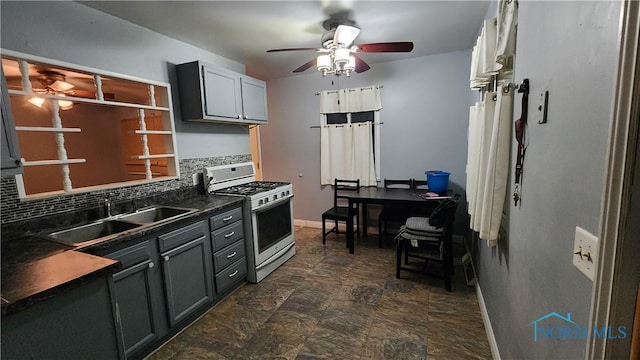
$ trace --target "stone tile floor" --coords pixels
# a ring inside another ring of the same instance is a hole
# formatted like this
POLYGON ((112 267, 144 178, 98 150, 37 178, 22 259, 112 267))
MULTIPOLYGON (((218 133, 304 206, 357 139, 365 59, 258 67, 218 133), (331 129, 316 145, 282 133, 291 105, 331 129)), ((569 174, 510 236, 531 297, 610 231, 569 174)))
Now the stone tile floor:
POLYGON ((346 248, 344 235, 331 235, 327 237, 327 245, 322 245, 321 229, 296 227, 295 231, 297 255, 258 284, 246 283, 150 356, 151 360, 172 359, 442 359, 490 359, 491 355, 474 288, 466 286, 460 260, 461 254, 456 254, 455 272, 452 292, 445 292, 443 279, 418 274, 402 272, 402 279, 395 279, 395 249, 390 238, 383 249, 377 247, 377 235, 356 239, 355 254, 351 255, 346 248))

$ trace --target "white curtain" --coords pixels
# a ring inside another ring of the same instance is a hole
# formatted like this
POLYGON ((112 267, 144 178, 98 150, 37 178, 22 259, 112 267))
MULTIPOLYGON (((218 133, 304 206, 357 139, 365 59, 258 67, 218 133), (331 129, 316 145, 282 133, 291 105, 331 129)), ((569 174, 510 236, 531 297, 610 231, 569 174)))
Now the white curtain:
POLYGON ((479 89, 490 84, 494 75, 499 80, 510 79, 513 74, 513 58, 515 54, 517 19, 517 13, 518 5, 517 0, 500 0, 498 7, 498 13, 496 17, 485 20, 480 34, 472 51, 471 69, 470 76, 470 87, 473 89, 479 89))
POLYGON ((497 92, 486 93, 483 101, 471 107, 469 122, 469 140, 467 162, 467 196, 469 203, 468 211, 471 217, 470 225, 473 230, 479 232, 480 238, 486 240, 489 246, 495 246, 497 242, 504 204, 506 195, 509 166, 509 154, 511 135, 512 113, 513 100, 511 87, 499 85, 497 92))
MULTIPOLYGON (((321 126, 321 184, 326 185, 333 184, 334 178, 347 179, 359 179, 362 186, 377 186, 376 172, 373 152, 374 147, 371 122, 353 124, 327 125, 321 126)), ((365 88, 351 89, 343 89, 335 91, 325 91, 320 93, 320 114, 341 113, 349 113, 369 111, 377 111, 382 108, 379 88, 375 86, 365 88)))
POLYGON ((350 125, 326 125, 321 128, 321 146, 322 150, 321 159, 321 184, 326 185, 333 184, 334 178, 343 179, 360 179, 361 186, 373 186, 377 185, 373 152, 373 139, 371 129, 372 124, 369 122, 350 125))

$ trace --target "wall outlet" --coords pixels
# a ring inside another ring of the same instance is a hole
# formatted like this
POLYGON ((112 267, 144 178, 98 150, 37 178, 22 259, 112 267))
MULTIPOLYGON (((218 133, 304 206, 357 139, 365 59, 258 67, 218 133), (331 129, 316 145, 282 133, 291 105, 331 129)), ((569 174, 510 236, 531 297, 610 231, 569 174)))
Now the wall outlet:
POLYGON ((594 280, 596 265, 597 267, 598 253, 598 238, 580 227, 576 227, 573 254, 573 265, 592 281, 594 280))

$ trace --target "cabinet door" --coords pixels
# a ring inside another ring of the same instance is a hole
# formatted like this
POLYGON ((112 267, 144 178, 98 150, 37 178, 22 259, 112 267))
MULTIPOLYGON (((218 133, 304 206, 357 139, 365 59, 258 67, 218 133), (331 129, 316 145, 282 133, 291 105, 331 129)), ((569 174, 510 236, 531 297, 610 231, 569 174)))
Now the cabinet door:
POLYGON ((205 116, 230 118, 231 119, 240 119, 242 114, 242 105, 241 96, 240 79, 238 75, 233 73, 223 71, 203 66, 202 71, 204 86, 205 116))
POLYGON ((155 282, 152 278, 151 270, 155 264, 150 260, 145 261, 130 267, 113 275, 113 294, 116 304, 116 315, 121 337, 122 344, 127 357, 157 339, 159 335, 157 305, 155 282))
POLYGON ((2 122, 1 147, 0 151, 1 155, 1 162, 2 176, 11 175, 22 173, 22 167, 20 159, 20 154, 14 124, 10 107, 10 101, 7 90, 6 81, 3 74, 0 69, 0 74, 2 79, 1 88, 0 107, 2 122))
POLYGON ((170 326, 174 325, 207 303, 212 300, 212 259, 209 245, 207 247, 208 237, 203 236, 162 254, 165 293, 168 309, 170 326))
POLYGON ((256 79, 242 77, 241 80, 242 98, 243 110, 243 118, 246 120, 254 120, 267 123, 267 106, 266 83, 256 79))

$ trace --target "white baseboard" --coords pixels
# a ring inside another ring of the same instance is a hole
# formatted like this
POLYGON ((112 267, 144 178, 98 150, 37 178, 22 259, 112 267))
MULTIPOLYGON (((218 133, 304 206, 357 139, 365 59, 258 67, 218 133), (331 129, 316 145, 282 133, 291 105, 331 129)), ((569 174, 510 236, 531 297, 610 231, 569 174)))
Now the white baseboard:
POLYGON ((497 344, 491 323, 489 317, 486 306, 479 284, 476 284, 476 288, 477 296, 480 308, 483 321, 487 335, 493 359, 496 360, 501 360, 497 344))
MULTIPOLYGON (((294 226, 298 226, 322 229, 322 221, 314 221, 306 220, 294 219, 294 226)), ((368 227, 368 234, 373 234, 377 235, 379 230, 375 227, 368 227)), ((342 221, 339 225, 339 231, 346 231, 346 226, 342 221)), ((329 221, 327 221, 327 231, 333 228, 333 224, 329 221)))
POLYGON ((307 227, 316 228, 322 228, 322 223, 318 221, 303 220, 295 219, 294 220, 294 225, 297 226, 307 227))

